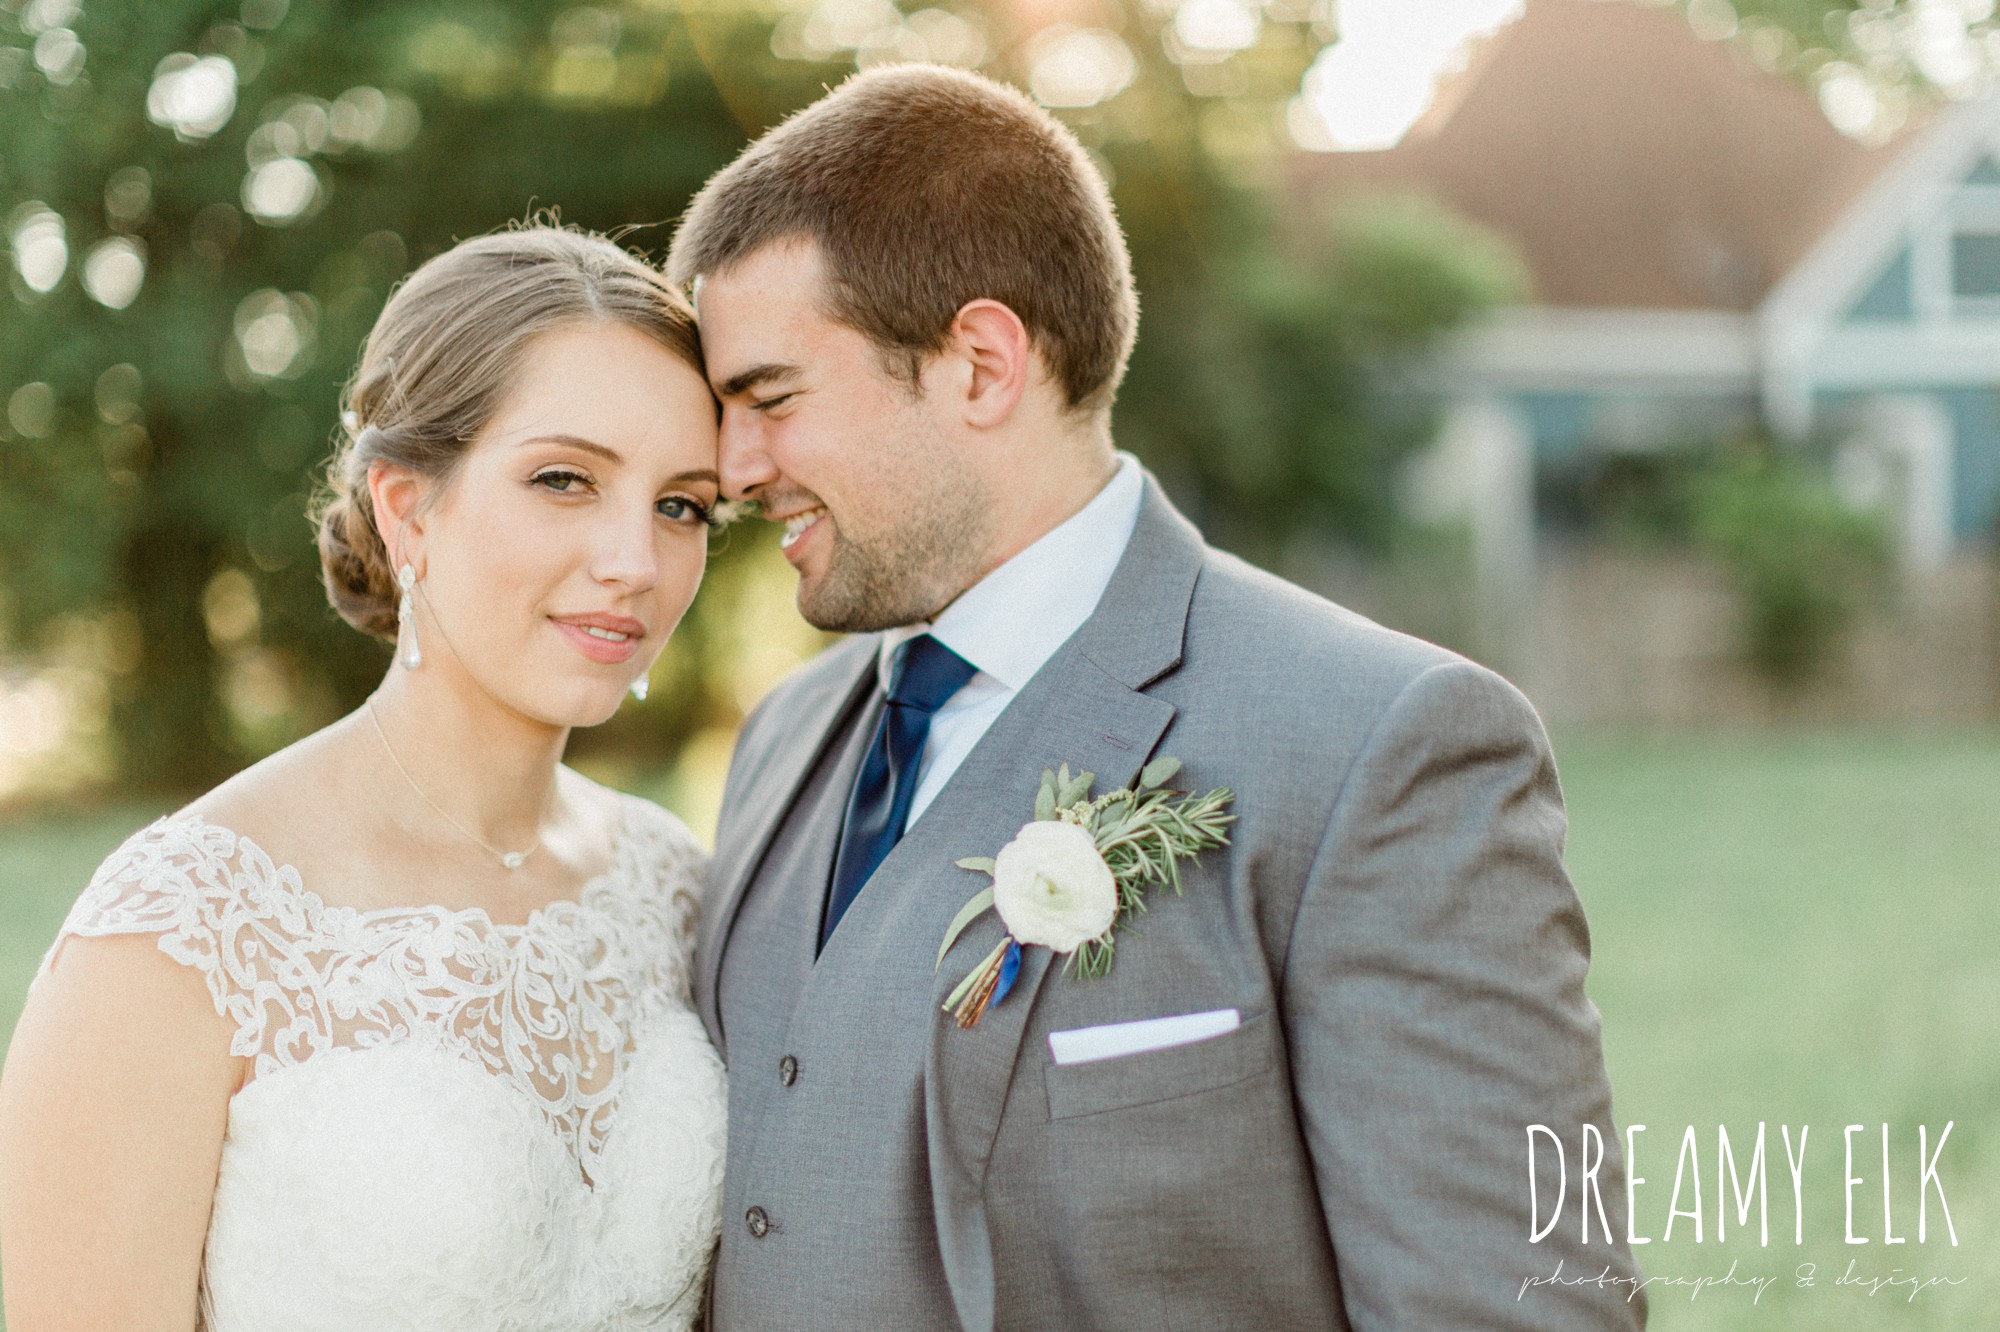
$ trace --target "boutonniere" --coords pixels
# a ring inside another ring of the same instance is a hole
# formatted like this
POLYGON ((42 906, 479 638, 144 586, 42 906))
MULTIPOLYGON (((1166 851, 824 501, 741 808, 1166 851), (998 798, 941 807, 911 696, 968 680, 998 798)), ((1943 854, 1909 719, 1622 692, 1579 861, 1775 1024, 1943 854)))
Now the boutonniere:
POLYGON ((992 877, 993 883, 970 899, 952 921, 938 950, 938 967, 961 932, 988 909, 996 910, 1007 933, 1000 942, 953 990, 944 1005, 962 1027, 970 1027, 1011 989, 1020 967, 1022 946, 1045 946, 1066 957, 1065 966, 1086 977, 1101 977, 1112 969, 1116 927, 1144 909, 1146 890, 1164 884, 1181 893, 1179 862, 1228 843, 1225 827, 1237 817, 1227 811, 1234 793, 1221 787, 1199 797, 1165 786, 1182 768, 1179 760, 1163 756, 1146 765, 1136 786, 1091 798, 1095 773, 1071 774, 1068 765, 1044 771, 1032 819, 995 857, 966 857, 954 864, 992 877))

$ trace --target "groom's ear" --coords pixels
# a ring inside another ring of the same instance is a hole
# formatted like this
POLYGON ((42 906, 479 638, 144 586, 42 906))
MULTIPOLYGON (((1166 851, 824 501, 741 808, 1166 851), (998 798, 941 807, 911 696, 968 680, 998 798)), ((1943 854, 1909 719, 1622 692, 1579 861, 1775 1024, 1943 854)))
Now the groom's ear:
POLYGON ((952 378, 953 391, 962 394, 966 422, 976 427, 995 427, 1010 418, 1027 389, 1033 369, 1033 352, 1026 326, 1013 310, 999 301, 982 298, 963 305, 952 322, 946 355, 959 366, 952 378))

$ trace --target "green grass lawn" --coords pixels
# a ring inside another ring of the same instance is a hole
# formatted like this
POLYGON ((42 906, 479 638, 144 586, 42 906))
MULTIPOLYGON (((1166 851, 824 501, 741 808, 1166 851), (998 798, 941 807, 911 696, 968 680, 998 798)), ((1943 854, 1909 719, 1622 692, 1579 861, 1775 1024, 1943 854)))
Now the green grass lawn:
POLYGON ((1753 1308, 1749 1288, 1653 1289, 1656 1329, 1988 1329, 2000 1322, 2000 1141, 2000 734, 1919 737, 1862 733, 1556 737, 1571 822, 1569 864, 1593 926, 1592 994, 1603 1013, 1618 1122, 1641 1125, 1637 1233, 1654 1241, 1638 1250, 1648 1275, 1688 1277, 1779 1276, 1753 1308), (1741 1166, 1762 1120, 1769 1126, 1771 1247, 1739 1243, 1732 1210, 1729 1243, 1717 1245, 1717 1125, 1726 1125, 1741 1166), (1938 1163, 1960 1247, 1942 1240, 1934 1193, 1928 1244, 1916 1244, 1917 1125, 1928 1124, 1933 1142, 1947 1120, 1955 1125, 1938 1163), (1663 1243, 1682 1134, 1696 1126, 1707 1233, 1698 1245, 1684 1216, 1663 1243), (1804 1158, 1805 1245, 1795 1247, 1792 1188, 1778 1126, 1811 1125, 1804 1158), (1851 1261, 1856 1275, 1966 1277, 1966 1285, 1927 1289, 1907 1303, 1908 1287, 1836 1286, 1851 1261), (1844 1126, 1866 1125, 1855 1137, 1855 1234, 1871 1243, 1846 1244, 1844 1126), (1884 1245, 1880 1125, 1890 1124, 1891 1186, 1898 1246, 1884 1245), (1801 1262, 1818 1265, 1813 1289, 1792 1284, 1801 1262))
MULTIPOLYGON (((1670 1331, 1992 1328, 2000 1278, 2000 824, 2000 734, 1915 737, 1868 733, 1628 736, 1588 733, 1556 737, 1571 819, 1570 866, 1594 928, 1593 995, 1603 1013, 1619 1123, 1641 1123, 1638 1233, 1654 1241, 1638 1250, 1648 1275, 1689 1279, 1737 1274, 1780 1278, 1753 1306, 1749 1288, 1654 1288, 1652 1326, 1670 1331), (1716 1128, 1724 1124, 1745 1160, 1759 1120, 1769 1125, 1771 1248, 1737 1242, 1716 1244, 1716 1128), (1944 1243, 1933 1194, 1929 1244, 1915 1243, 1917 1125, 1936 1131, 1954 1122, 1939 1168, 1960 1245, 1944 1243), (1686 1216, 1664 1237, 1681 1135, 1697 1128, 1706 1240, 1696 1245, 1686 1216), (1805 1162, 1805 1245, 1794 1247, 1791 1187, 1778 1125, 1811 1125, 1805 1162), (1851 1260, 1858 1275, 1964 1277, 1968 1284, 1920 1292, 1836 1285, 1851 1260), (1843 1127, 1866 1125, 1855 1141, 1855 1227, 1868 1245, 1844 1243, 1843 1127), (1907 1244, 1883 1244, 1880 1124, 1891 1124, 1893 1229, 1907 1244), (1792 1284, 1800 1262, 1817 1263, 1818 1283, 1808 1291, 1792 1284)), ((137 807, 82 818, 0 826, 0 1022, 11 1025, 35 963, 97 860, 156 811, 137 807)))

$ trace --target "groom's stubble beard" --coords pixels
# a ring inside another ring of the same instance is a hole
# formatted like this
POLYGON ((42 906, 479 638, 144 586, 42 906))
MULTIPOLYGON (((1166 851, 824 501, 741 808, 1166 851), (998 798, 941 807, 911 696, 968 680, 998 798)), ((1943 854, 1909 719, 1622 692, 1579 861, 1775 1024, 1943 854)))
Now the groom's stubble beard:
POLYGON ((898 451, 902 461, 918 461, 912 483, 904 488, 892 521, 877 532, 855 532, 829 507, 833 541, 825 572, 819 579, 800 583, 797 602, 800 613, 813 627, 832 632, 875 632, 931 619, 969 586, 981 573, 989 538, 991 507, 984 480, 939 442, 927 441, 928 446, 898 451))

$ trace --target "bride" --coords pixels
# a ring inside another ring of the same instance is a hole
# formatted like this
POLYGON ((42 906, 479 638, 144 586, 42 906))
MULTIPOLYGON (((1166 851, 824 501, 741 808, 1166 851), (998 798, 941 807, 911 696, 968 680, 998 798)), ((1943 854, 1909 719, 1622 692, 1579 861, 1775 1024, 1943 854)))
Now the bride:
POLYGON ((704 862, 690 833, 658 806, 602 788, 559 763, 571 728, 604 722, 645 674, 698 589, 716 491, 717 420, 689 307, 658 275, 604 239, 542 226, 471 240, 423 265, 388 303, 363 350, 318 526, 333 606, 358 629, 396 640, 395 662, 366 705, 135 834, 103 864, 71 912, 32 989, 0 1082, 0 1269, 12 1332, 93 1328, 287 1332, 294 1329, 683 1329, 694 1320, 717 1227, 724 1140, 724 1072, 688 1002, 689 918, 704 862))

